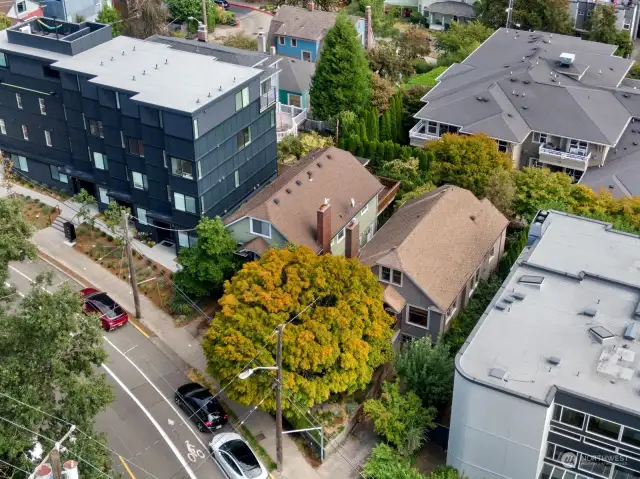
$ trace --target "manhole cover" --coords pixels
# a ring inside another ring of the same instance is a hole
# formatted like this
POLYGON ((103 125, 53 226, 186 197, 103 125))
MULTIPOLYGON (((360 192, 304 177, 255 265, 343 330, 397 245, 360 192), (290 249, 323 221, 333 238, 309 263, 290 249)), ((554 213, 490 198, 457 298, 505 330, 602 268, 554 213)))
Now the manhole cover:
POLYGON ((260 433, 256 435, 255 438, 258 442, 260 442, 265 439, 265 435, 262 433, 260 433))

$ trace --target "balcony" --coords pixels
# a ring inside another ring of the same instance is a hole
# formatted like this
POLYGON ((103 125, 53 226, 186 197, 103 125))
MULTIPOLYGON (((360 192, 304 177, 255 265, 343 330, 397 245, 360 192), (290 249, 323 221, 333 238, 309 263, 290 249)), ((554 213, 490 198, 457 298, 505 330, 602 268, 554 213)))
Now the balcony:
POLYGON ((545 144, 539 147, 539 162, 541 163, 554 165, 560 167, 575 169, 583 171, 587 169, 591 156, 591 152, 577 149, 572 149, 571 153, 551 148, 545 144))
POLYGON ((429 134, 427 131, 427 122, 421 119, 409 132, 410 143, 412 146, 423 147, 426 142, 440 139, 439 135, 433 134, 429 134))
POLYGON ((276 102, 277 94, 276 88, 271 88, 268 92, 261 94, 260 99, 260 110, 261 112, 276 102))
POLYGON ((291 105, 284 105, 278 102, 277 113, 276 127, 277 131, 277 142, 280 142, 285 136, 292 135, 297 135, 299 126, 307 119, 307 109, 305 109, 291 105))
POLYGON ((383 190, 378 194, 378 207, 377 205, 378 215, 379 215, 388 207, 395 198, 399 190, 400 182, 389 178, 377 176, 377 178, 383 186, 383 190))

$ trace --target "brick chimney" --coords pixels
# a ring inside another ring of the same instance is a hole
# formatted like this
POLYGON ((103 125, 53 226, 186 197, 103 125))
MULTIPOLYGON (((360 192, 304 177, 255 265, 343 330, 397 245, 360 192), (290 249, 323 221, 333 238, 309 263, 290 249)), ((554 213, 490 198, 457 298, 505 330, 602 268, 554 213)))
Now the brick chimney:
POLYGON ((364 47, 367 51, 373 47, 374 40, 372 28, 372 15, 371 6, 365 6, 365 28, 364 43, 364 47))
POLYGON ((359 221, 355 218, 346 226, 345 249, 345 256, 348 258, 354 258, 358 256, 359 252, 359 221))
POLYGON ((310 11, 313 11, 315 6, 313 1, 308 1, 307 5, 307 9, 310 11))
POLYGON ((327 254, 331 252, 331 240, 332 236, 331 229, 331 207, 328 201, 325 201, 325 203, 321 205, 317 211, 317 241, 323 250, 323 254, 327 254))

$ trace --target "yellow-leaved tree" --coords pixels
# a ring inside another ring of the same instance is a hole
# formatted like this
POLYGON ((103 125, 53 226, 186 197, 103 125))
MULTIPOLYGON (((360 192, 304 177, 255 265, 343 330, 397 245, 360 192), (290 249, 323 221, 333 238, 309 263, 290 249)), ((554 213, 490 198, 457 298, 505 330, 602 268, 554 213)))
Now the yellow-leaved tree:
MULTIPOLYGON (((283 383, 286 395, 291 393, 299 403, 309 407, 327 400, 331 394, 355 391, 366 387, 377 367, 390 360, 393 318, 383 309, 381 286, 371 270, 357 260, 331 255, 318 256, 306 246, 270 250, 258 261, 245 264, 232 280, 225 283, 225 293, 220 302, 222 309, 216 316, 205 336, 203 346, 210 374, 224 386, 244 369, 250 359, 258 355, 250 367, 275 366, 276 327, 299 315, 285 327, 283 339, 283 383)), ((230 398, 243 404, 256 404, 266 395, 274 383, 275 371, 257 371, 246 380, 234 380, 226 390, 230 398)), ((261 406, 267 410, 275 410, 275 398, 270 394, 261 406)), ((283 408, 291 407, 289 401, 283 400, 283 408)))

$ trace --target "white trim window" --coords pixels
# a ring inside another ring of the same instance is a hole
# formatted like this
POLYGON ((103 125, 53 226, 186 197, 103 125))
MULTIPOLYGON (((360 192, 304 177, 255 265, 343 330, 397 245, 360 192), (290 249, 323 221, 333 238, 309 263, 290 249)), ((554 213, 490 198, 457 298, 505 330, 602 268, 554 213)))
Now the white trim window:
POLYGON ((278 37, 279 45, 285 45, 285 38, 284 36, 280 36, 278 37))
POLYGON ((23 139, 27 141, 29 140, 29 136, 28 129, 26 125, 22 125, 22 127, 23 139))
POLYGON ((139 172, 133 171, 132 172, 132 177, 133 187, 140 190, 147 190, 148 186, 147 175, 139 172))
POLYGON ((19 109, 23 109, 23 104, 21 94, 17 93, 15 94, 17 107, 19 109))
POLYGON ((508 147, 509 143, 507 141, 499 140, 498 139, 497 144, 498 151, 507 153, 506 152, 508 151, 508 147))
MULTIPOLYGON (((97 169, 104 170, 108 170, 108 167, 107 156, 102 153, 97 152, 93 152, 93 154, 94 164, 97 169)), ((135 179, 134 181, 134 187, 135 185, 135 179)))
POLYGON ((108 195, 108 188, 98 187, 99 195, 100 202, 107 205, 110 203, 110 199, 108 195))
POLYGON ((46 146, 51 147, 52 147, 52 141, 51 132, 48 130, 44 130, 45 142, 46 146))
POLYGON ((197 213, 196 208, 196 202, 195 198, 190 196, 175 192, 174 193, 174 205, 176 210, 195 214, 197 213))
POLYGON ((249 105, 249 90, 247 86, 240 91, 236 93, 235 98, 235 103, 236 111, 239 111, 249 105))
POLYGON ((250 127, 245 127, 236 135, 237 149, 239 151, 243 149, 251 143, 251 131, 250 127))
POLYGON ((256 235, 261 236, 267 238, 271 238, 271 225, 269 222, 261 220, 254 218, 250 218, 250 233, 256 235))
POLYGON ((406 322, 411 325, 419 327, 425 329, 429 329, 430 319, 430 311, 417 307, 409 305, 407 309, 406 318, 406 322))
POLYGON ((427 124, 427 133, 433 135, 438 135, 438 123, 433 121, 428 121, 427 124))
POLYGON ((480 268, 478 268, 475 272, 471 279, 471 287, 469 293, 469 297, 473 294, 479 283, 480 273, 480 268))
POLYGON ((546 133, 535 132, 533 133, 532 142, 535 143, 542 144, 546 144, 548 139, 548 137, 546 133))
POLYGON ((11 154, 11 158, 13 162, 15 168, 19 170, 24 172, 28 172, 28 165, 26 157, 13 154, 11 154))
POLYGON ((599 476, 605 478, 609 478, 613 467, 614 466, 610 463, 602 460, 598 458, 586 455, 581 453, 580 458, 578 464, 578 469, 582 471, 589 472, 594 475, 599 476))
POLYGON ((46 117, 46 108, 45 101, 43 98, 39 98, 39 107, 41 115, 45 115, 46 117))
POLYGON ((445 323, 447 323, 453 318, 457 311, 458 307, 458 301, 457 298, 455 304, 450 307, 447 312, 446 315, 445 323))
POLYGON ((297 43, 297 39, 293 38, 291 38, 291 45, 292 47, 296 47, 298 46, 297 43))
POLYGON ((148 225, 147 212, 147 210, 139 207, 137 207, 137 217, 139 224, 144 225, 148 225))
POLYGON ((585 155, 588 150, 588 144, 587 142, 575 139, 571 139, 569 145, 569 151, 574 150, 578 150, 583 153, 584 153, 585 155))
POLYGON ((303 50, 301 52, 301 60, 304 61, 308 62, 312 62, 313 55, 311 51, 303 50))
POLYGON ((362 216, 367 213, 367 212, 369 208, 369 204, 367 203, 362 209, 360 212, 360 216, 362 216))
POLYGON ((389 267, 383 266, 379 266, 379 280, 384 283, 392 284, 397 286, 402 287, 403 283, 403 275, 402 271, 398 270, 389 267))
POLYGON ((491 249, 488 255, 488 261, 490 261, 494 258, 495 254, 496 246, 495 248, 495 244, 491 249))
POLYGON ((0 132, 2 135, 6 135, 7 134, 5 122, 3 119, 0 119, 0 132))
POLYGON ((345 239, 346 235, 346 228, 343 228, 336 236, 336 242, 339 243, 343 241, 345 239))

